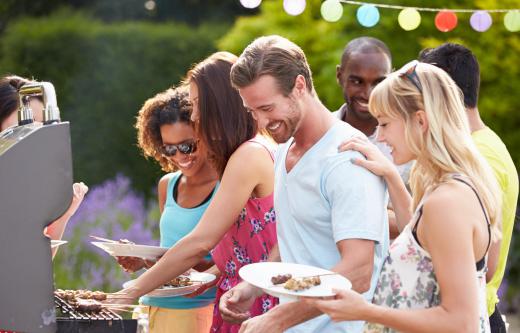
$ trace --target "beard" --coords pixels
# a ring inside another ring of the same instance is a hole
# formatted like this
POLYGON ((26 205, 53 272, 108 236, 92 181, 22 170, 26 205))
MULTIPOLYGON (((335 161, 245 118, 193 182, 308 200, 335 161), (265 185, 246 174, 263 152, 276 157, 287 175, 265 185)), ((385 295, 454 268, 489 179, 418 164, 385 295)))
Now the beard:
POLYGON ((268 130, 267 131, 274 141, 280 144, 282 144, 286 142, 293 136, 296 131, 296 122, 292 119, 287 119, 283 121, 281 121, 281 123, 277 129, 274 133, 268 130))
POLYGON ((274 132, 274 133, 268 130, 267 131, 271 136, 275 142, 280 143, 284 143, 288 141, 294 135, 297 130, 298 124, 301 119, 301 111, 297 106, 296 102, 292 101, 289 105, 289 110, 287 118, 281 120, 277 120, 272 122, 267 126, 275 122, 280 122, 279 126, 274 132))

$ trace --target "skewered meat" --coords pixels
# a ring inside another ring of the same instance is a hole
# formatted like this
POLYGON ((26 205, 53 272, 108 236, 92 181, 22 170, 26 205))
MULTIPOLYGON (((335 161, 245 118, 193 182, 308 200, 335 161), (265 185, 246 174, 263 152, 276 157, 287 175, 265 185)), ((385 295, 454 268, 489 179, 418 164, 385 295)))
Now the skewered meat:
POLYGON ((101 291, 95 291, 93 292, 92 293, 91 298, 98 301, 103 301, 107 299, 107 294, 101 291))
POLYGON ((68 303, 72 306, 78 311, 83 312, 99 312, 102 308, 102 304, 100 301, 106 300, 107 296, 104 292, 100 291, 80 290, 67 290, 57 289, 55 292, 56 295, 68 303))
POLYGON ((294 291, 301 291, 321 284, 321 279, 317 276, 313 277, 310 277, 298 279, 296 278, 291 278, 285 282, 284 287, 286 289, 294 291))
POLYGON ((96 300, 92 299, 85 299, 77 298, 74 306, 77 311, 82 312, 98 312, 102 310, 102 303, 96 300))
POLYGON ((102 301, 107 299, 107 295, 103 292, 99 291, 95 291, 83 290, 83 291, 77 294, 77 298, 86 299, 91 299, 99 301, 102 301))
POLYGON ((189 277, 184 275, 181 275, 171 280, 165 284, 165 286, 170 287, 181 287, 188 286, 193 284, 189 277))
POLYGON ((80 290, 67 290, 57 289, 55 292, 56 295, 66 301, 71 300, 75 298, 88 299, 92 299, 100 301, 106 300, 107 296, 104 292, 100 291, 80 290))
POLYGON ((273 283, 275 285, 284 283, 293 277, 292 276, 291 274, 281 274, 279 275, 273 276, 271 279, 272 285, 273 283))

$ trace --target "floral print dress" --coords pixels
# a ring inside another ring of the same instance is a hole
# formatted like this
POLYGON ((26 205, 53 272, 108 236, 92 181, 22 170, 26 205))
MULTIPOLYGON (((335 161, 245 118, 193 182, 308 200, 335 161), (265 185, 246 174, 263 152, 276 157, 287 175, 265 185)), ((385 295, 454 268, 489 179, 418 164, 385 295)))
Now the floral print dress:
MULTIPOLYGON (((218 308, 220 297, 227 291, 241 282, 238 272, 240 268, 248 264, 266 261, 273 246, 277 244, 276 231, 276 217, 273 204, 273 194, 262 198, 249 198, 241 213, 234 224, 228 231, 211 253, 214 261, 222 274, 217 284, 217 291, 211 332, 228 333, 235 333, 239 331, 241 325, 224 322, 218 308)), ((265 295, 256 299, 250 310, 251 317, 263 314, 278 304, 278 299, 271 296, 265 295)), ((258 137, 250 141, 262 144, 273 155, 267 144, 261 141, 258 137)))
MULTIPOLYGON (((374 295, 373 303, 379 305, 397 309, 423 309, 440 305, 440 289, 433 268, 431 256, 416 240, 412 232, 412 227, 420 218, 422 214, 422 204, 420 204, 413 219, 415 223, 408 224, 402 232, 395 240, 390 247, 389 254, 383 266, 374 295)), ((480 314, 479 319, 479 333, 490 333, 489 321, 486 304, 486 277, 487 265, 483 265, 482 269, 477 271, 480 314)), ((364 330, 365 333, 392 333, 397 331, 379 324, 366 322, 364 330)))

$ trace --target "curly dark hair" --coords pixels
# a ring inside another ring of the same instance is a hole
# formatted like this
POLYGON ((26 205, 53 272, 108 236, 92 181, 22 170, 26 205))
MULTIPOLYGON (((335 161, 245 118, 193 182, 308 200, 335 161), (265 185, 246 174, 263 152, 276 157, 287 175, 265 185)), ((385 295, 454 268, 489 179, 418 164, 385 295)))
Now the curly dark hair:
POLYGON ((175 166, 169 159, 162 155, 161 148, 163 144, 160 131, 161 125, 173 124, 179 122, 194 126, 190 119, 192 109, 188 96, 188 90, 186 86, 179 86, 181 87, 168 89, 147 100, 139 111, 136 120, 135 128, 137 129, 138 146, 142 149, 143 154, 146 158, 151 157, 158 161, 162 169, 167 172, 171 172, 176 170, 175 166))

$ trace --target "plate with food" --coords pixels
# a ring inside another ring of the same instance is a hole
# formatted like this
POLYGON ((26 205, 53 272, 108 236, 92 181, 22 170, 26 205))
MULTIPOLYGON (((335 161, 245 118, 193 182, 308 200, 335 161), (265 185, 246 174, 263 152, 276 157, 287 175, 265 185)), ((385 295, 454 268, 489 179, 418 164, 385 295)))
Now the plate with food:
MULTIPOLYGON (((181 275, 173 279, 165 284, 161 287, 150 292, 145 296, 160 297, 165 297, 180 296, 192 293, 200 287, 206 284, 208 284, 215 280, 216 276, 209 273, 192 271, 189 275, 181 275)), ((124 283, 122 287, 127 288, 132 287, 136 280, 131 280, 124 283)))
POLYGON ((268 294, 276 297, 280 297, 293 300, 300 296, 311 297, 326 297, 335 296, 331 289, 351 289, 351 282, 343 276, 337 273, 324 269, 312 266, 291 263, 271 262, 264 262, 260 263, 250 264, 240 268, 239 274, 242 279, 253 285, 262 289, 268 294))
POLYGON ((94 245, 100 248, 109 254, 115 257, 120 256, 140 257, 141 258, 151 260, 155 260, 163 255, 167 252, 168 248, 155 246, 144 245, 140 245, 124 240, 120 241, 102 242, 100 241, 90 242, 94 245))
POLYGON ((51 248, 55 248, 59 247, 59 246, 67 243, 67 241, 63 240, 51 240, 51 248))

